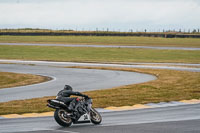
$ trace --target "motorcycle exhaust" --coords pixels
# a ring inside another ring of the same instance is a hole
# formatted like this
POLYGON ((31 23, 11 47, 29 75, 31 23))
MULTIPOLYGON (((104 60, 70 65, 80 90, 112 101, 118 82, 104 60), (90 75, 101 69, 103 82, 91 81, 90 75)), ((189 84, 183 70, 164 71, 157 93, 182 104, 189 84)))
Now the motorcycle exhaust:
POLYGON ((61 107, 63 108, 67 108, 67 106, 64 102, 56 100, 57 99, 52 99, 54 100, 50 100, 46 101, 48 102, 47 106, 51 108, 58 109, 61 107))
POLYGON ((50 104, 47 104, 48 107, 55 109, 59 109, 59 107, 54 106, 50 104))

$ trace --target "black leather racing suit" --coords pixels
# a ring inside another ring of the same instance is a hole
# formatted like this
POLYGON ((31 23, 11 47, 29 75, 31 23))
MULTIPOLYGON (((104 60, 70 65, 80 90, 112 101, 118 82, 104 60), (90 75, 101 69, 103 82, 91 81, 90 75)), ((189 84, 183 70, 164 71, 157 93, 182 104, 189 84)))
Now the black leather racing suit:
POLYGON ((75 92, 70 90, 61 90, 57 95, 57 99, 58 99, 62 101, 66 104, 69 105, 69 109, 72 110, 74 109, 74 105, 73 106, 72 103, 73 100, 73 104, 75 103, 76 98, 75 97, 71 98, 69 97, 72 95, 85 97, 89 97, 88 96, 83 94, 79 92, 75 92))

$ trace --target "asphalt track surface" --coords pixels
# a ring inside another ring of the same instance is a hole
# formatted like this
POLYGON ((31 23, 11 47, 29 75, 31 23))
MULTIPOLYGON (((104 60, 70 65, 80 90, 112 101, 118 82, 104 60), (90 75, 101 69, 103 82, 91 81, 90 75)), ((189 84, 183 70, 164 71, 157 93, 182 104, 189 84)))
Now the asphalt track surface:
POLYGON ((24 73, 28 73, 37 75, 41 75, 50 77, 54 78, 51 81, 33 85, 24 86, 16 87, 12 88, 0 89, 0 102, 4 102, 13 100, 26 99, 41 97, 46 96, 55 96, 58 92, 59 90, 63 89, 64 85, 67 84, 71 85, 74 89, 76 91, 81 91, 79 92, 101 89, 105 89, 126 85, 145 82, 156 79, 156 77, 151 75, 139 73, 132 72, 118 71, 104 70, 82 69, 63 68, 54 66, 46 65, 36 65, 10 64, 0 64, 0 71, 9 72, 24 73))
MULTIPOLYGON (((0 132, 3 133, 13 132, 22 133, 60 133, 64 132, 71 133, 105 133, 131 133, 135 132, 140 133, 167 133, 165 132, 182 133, 184 132, 189 133, 200 133, 200 104, 195 104, 193 105, 183 105, 179 106, 155 108, 147 109, 142 109, 129 111, 109 112, 101 112, 102 117, 103 115, 103 120, 102 124, 97 126, 90 124, 74 125, 69 128, 61 128, 55 121, 52 117, 29 118, 15 119, 0 119, 0 132)), ((135 78, 133 77, 139 73, 125 72, 116 71, 81 69, 59 68, 65 66, 105 66, 109 67, 113 66, 118 67, 151 68, 156 69, 169 69, 187 71, 191 71, 200 72, 200 68, 191 68, 175 66, 162 66, 130 65, 108 64, 75 63, 69 62, 56 62, 34 61, 29 61, 1 60, 0 62, 15 63, 18 64, 0 64, 0 71, 16 72, 25 73, 29 73, 49 76, 54 78, 54 80, 44 83, 33 85, 27 86, 21 90, 19 89, 24 87, 14 88, 9 88, 0 90, 0 97, 6 101, 18 99, 22 99, 26 98, 23 93, 28 94, 28 98, 35 96, 39 97, 44 94, 52 91, 54 96, 66 82, 76 87, 77 91, 86 91, 86 89, 92 90, 93 89, 97 89, 114 87, 119 85, 116 81, 121 81, 125 84, 132 84, 139 79, 143 79, 147 76, 147 81, 155 79, 155 76, 145 75, 138 75, 140 76, 135 78), (14 90, 20 90, 18 95, 14 90), (30 88, 34 90, 25 90, 30 88), (69 76, 69 79, 65 78, 69 76), (54 84, 58 84, 54 86, 54 84)), ((188 65, 189 66, 194 64, 181 64, 184 65, 188 65)), ((146 82, 144 81, 137 81, 140 82, 146 82)), ((195 66, 199 66, 196 63, 195 66)))
POLYGON ((130 111, 108 112, 101 113, 103 120, 101 125, 85 124, 73 125, 69 128, 63 128, 58 125, 52 117, 29 118, 17 119, 0 119, 0 132, 5 133, 13 132, 22 133, 65 133, 63 132, 70 133, 136 133, 194 133, 200 133, 200 104, 196 104, 194 105, 189 105, 170 107, 158 108, 146 109, 130 111))
POLYGON ((184 47, 169 47, 153 46, 131 46, 115 45, 98 45, 90 44, 92 45, 82 44, 44 44, 28 43, 0 43, 0 45, 17 45, 32 46, 55 46, 70 47, 86 47, 101 48, 137 48, 152 49, 156 49, 171 50, 200 50, 200 48, 196 48, 184 47))

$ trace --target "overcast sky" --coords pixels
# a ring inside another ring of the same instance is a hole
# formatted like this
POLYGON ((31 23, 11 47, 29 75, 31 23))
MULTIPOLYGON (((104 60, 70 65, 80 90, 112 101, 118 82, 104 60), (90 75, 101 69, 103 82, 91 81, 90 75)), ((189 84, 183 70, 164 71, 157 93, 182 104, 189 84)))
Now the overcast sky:
POLYGON ((189 29, 200 28, 200 0, 0 0, 0 28, 37 28, 60 29, 95 30, 97 29, 101 30, 109 28, 109 30, 117 30, 126 31, 130 29, 137 30, 142 30, 146 29, 150 31, 156 31, 164 29, 184 29, 188 30, 189 29))

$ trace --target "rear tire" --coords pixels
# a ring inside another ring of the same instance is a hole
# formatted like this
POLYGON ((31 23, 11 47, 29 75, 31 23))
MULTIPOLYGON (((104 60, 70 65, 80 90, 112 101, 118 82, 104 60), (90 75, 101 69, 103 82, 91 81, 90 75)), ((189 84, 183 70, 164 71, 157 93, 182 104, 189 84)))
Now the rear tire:
POLYGON ((54 113, 54 117, 57 123, 62 126, 64 127, 68 127, 71 126, 72 122, 72 119, 68 116, 67 115, 68 112, 66 110, 62 109, 56 109, 56 111, 54 113))
POLYGON ((95 124, 100 124, 102 120, 102 118, 100 114, 99 115, 99 111, 98 113, 93 107, 90 112, 90 118, 92 123, 95 124))

